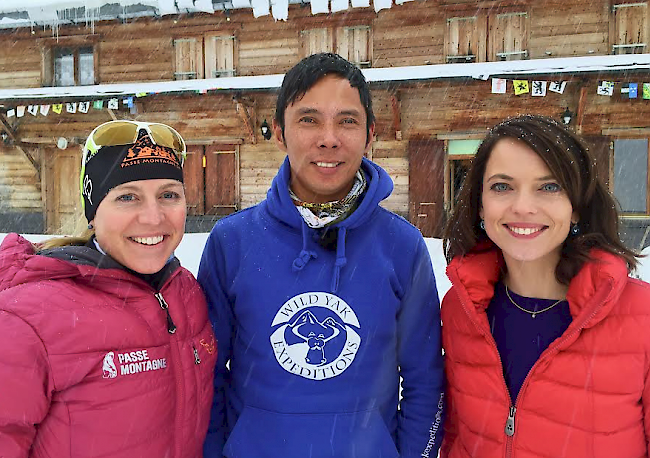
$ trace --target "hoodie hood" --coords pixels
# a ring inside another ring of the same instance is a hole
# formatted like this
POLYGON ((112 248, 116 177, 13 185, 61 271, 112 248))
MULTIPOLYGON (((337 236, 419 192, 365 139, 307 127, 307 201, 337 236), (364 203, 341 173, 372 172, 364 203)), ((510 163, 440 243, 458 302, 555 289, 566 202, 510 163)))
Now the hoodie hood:
MULTIPOLYGON (((359 204, 355 211, 345 219, 328 228, 337 230, 336 258, 331 286, 331 293, 337 292, 341 268, 345 266, 347 262, 345 255, 345 240, 347 232, 355 229, 369 220, 381 201, 387 198, 393 190, 393 182, 387 173, 378 165, 363 157, 361 165, 361 170, 365 175, 368 184, 359 204)), ((287 156, 272 183, 271 187, 267 193, 266 206, 271 216, 295 230, 300 231, 302 238, 302 248, 294 260, 292 267, 294 271, 302 270, 312 259, 318 258, 317 245, 313 236, 315 230, 309 228, 298 211, 289 194, 289 188, 291 173, 289 159, 287 156)))

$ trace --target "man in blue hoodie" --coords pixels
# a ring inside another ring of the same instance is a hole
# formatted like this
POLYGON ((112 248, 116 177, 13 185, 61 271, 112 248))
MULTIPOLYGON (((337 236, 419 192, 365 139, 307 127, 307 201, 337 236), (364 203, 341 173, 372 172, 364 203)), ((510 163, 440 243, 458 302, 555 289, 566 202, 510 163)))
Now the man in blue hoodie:
POLYGON ((273 131, 276 143, 287 155, 262 203, 220 220, 212 230, 202 257, 198 278, 206 292, 219 348, 211 425, 204 449, 205 457, 304 458, 407 458, 436 457, 442 434, 443 378, 438 297, 429 254, 419 231, 404 219, 378 206, 390 194, 394 186, 386 171, 362 156, 370 149, 375 127, 368 83, 359 69, 338 55, 325 53, 306 57, 285 75, 277 100, 273 131))

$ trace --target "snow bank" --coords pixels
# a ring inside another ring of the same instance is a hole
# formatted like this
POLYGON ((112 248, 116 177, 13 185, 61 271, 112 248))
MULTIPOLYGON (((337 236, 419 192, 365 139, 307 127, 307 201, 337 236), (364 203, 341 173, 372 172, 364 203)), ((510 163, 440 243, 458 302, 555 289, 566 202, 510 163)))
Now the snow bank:
MULTIPOLYGON (((194 234, 185 234, 181 243, 176 251, 176 255, 184 266, 195 275, 197 274, 202 252, 209 234, 205 233, 196 233, 194 234)), ((446 263, 443 253, 442 244, 442 240, 433 238, 425 238, 426 243, 431 257, 437 284, 440 301, 452 285, 445 273, 446 263)), ((645 281, 650 281, 650 263, 647 258, 641 258, 639 266, 633 275, 645 281)), ((52 237, 49 235, 24 235, 29 241, 37 242, 52 237)), ((646 255, 650 254, 650 246, 642 252, 646 255)), ((0 232, 0 243, 6 234, 0 232)))

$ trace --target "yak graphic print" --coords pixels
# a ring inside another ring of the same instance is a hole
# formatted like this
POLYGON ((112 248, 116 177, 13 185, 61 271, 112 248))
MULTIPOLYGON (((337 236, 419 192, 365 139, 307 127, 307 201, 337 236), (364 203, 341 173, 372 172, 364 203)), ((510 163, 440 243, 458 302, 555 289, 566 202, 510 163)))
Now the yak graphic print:
POLYGON ((322 292, 309 292, 295 296, 282 305, 273 320, 270 341, 276 359, 280 366, 290 373, 313 380, 325 380, 339 375, 347 369, 353 362, 361 344, 359 333, 360 326, 357 316, 347 303, 335 295, 322 292))

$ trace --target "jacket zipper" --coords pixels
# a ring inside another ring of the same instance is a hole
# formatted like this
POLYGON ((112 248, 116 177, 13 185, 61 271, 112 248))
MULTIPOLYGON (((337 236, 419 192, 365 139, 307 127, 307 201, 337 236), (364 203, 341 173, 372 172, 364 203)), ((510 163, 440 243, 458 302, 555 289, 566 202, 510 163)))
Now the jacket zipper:
MULTIPOLYGON (((528 384, 531 374, 541 361, 549 358, 551 354, 557 353, 557 349, 567 341, 575 334, 580 332, 586 323, 594 317, 598 311, 596 307, 593 312, 580 323, 571 333, 566 335, 554 344, 545 350, 540 357, 531 368, 525 378, 519 391, 517 398, 509 408, 506 420, 505 433, 507 437, 506 443, 505 458, 511 458, 513 455, 513 445, 515 430, 515 417, 518 401, 528 384)), ((464 305, 464 309, 470 320, 484 337, 491 343, 497 354, 502 369, 503 364, 494 339, 490 333, 486 333, 474 319, 468 309, 467 301, 458 295, 464 305)), ((502 371, 500 371, 508 399, 513 402, 510 394, 502 371)), ((457 286, 457 275, 455 271, 453 279, 448 275, 453 286, 457 286)), ((609 291, 603 299, 597 303, 603 303, 609 294, 609 291)), ((469 303, 473 306, 473 302, 470 299, 469 303)), ((611 281, 610 283, 610 293, 611 291, 611 281)), ((462 289, 466 295, 464 287, 462 289)))
POLYGON ((166 315, 167 323, 167 329, 169 334, 174 334, 177 328, 169 312, 169 307, 165 300, 160 292, 155 292, 155 296, 159 302, 161 308, 165 311, 166 315))

